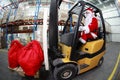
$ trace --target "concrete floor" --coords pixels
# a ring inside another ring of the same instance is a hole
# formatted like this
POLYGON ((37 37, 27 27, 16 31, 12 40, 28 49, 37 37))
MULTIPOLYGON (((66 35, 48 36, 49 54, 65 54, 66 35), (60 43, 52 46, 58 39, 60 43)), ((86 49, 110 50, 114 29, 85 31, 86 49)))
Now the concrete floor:
MULTIPOLYGON (((107 80, 113 70, 114 66, 116 63, 116 61, 120 51, 120 43, 114 43, 110 42, 112 43, 107 43, 106 54, 104 56, 104 62, 102 66, 98 68, 96 68, 85 73, 77 76, 72 80, 107 80)), ((0 50, 0 80, 20 80, 22 79, 20 75, 19 74, 15 72, 11 72, 8 68, 7 53, 7 51, 5 50, 0 50)), ((119 65, 115 76, 118 75, 120 75, 120 62, 119 65)), ((50 78, 47 80, 52 80, 54 79, 50 79, 50 78)))

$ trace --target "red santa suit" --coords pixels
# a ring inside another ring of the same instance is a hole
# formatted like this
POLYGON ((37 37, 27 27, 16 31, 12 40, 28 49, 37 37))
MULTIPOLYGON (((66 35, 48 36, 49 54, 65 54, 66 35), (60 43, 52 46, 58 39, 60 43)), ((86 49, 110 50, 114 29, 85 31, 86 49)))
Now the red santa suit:
POLYGON ((85 22, 85 26, 80 26, 79 30, 83 32, 81 32, 81 37, 79 39, 84 45, 88 39, 96 39, 97 37, 98 26, 98 22, 97 17, 96 19, 93 13, 93 10, 91 8, 87 8, 89 9, 86 9, 86 13, 85 17, 86 15, 85 22))

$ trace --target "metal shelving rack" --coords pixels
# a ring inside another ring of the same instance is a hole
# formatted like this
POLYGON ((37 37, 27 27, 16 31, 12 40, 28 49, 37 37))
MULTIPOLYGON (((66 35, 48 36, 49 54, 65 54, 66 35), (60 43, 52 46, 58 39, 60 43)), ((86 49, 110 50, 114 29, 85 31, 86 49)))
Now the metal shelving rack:
POLYGON ((37 24, 38 26, 37 21, 40 8, 41 1, 40 0, 36 0, 36 8, 35 12, 34 21, 33 34, 33 39, 35 39, 35 32, 37 29, 37 24))
POLYGON ((5 35, 6 44, 6 48, 8 48, 8 42, 7 44, 8 40, 8 24, 10 16, 12 9, 12 8, 11 6, 7 16, 6 22, 5 35))

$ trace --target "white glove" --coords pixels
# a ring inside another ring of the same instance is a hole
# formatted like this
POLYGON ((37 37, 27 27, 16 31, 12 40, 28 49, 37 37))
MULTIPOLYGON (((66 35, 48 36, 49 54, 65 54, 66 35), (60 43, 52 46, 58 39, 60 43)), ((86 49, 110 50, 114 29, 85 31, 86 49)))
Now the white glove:
POLYGON ((85 35, 86 33, 87 35, 90 31, 89 27, 88 26, 84 26, 85 35))
POLYGON ((80 26, 79 29, 79 31, 84 31, 85 30, 84 26, 80 26))
POLYGON ((89 26, 80 26, 79 29, 79 31, 85 31, 85 34, 88 34, 90 31, 88 27, 89 26))

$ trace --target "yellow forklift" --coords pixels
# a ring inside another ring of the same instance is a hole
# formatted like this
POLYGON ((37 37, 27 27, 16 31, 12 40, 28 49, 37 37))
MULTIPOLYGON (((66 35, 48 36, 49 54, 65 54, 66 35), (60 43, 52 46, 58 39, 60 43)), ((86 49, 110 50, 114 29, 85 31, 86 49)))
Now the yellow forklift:
POLYGON ((84 1, 77 1, 69 11, 68 14, 68 19, 67 19, 62 32, 59 36, 58 33, 58 8, 61 3, 62 0, 51 0, 50 10, 49 29, 49 47, 48 51, 50 67, 55 80, 71 80, 78 74, 80 74, 90 70, 98 66, 101 66, 104 60, 103 56, 104 56, 106 50, 105 47, 106 42, 105 37, 105 33, 106 33, 105 29, 105 25, 102 13, 102 11, 98 8, 92 4, 84 1), (97 17, 98 17, 99 26, 98 35, 97 39, 93 40, 88 40, 86 44, 81 45, 80 46, 78 41, 79 37, 79 26, 84 25, 83 21, 84 17, 85 11, 88 8, 92 8, 95 14, 93 14, 97 17), (76 22, 72 31, 68 31, 67 28, 68 23, 70 22, 70 18, 75 16, 75 21, 74 19, 72 20, 76 22), (77 47, 78 45, 79 47, 79 48, 77 47))

